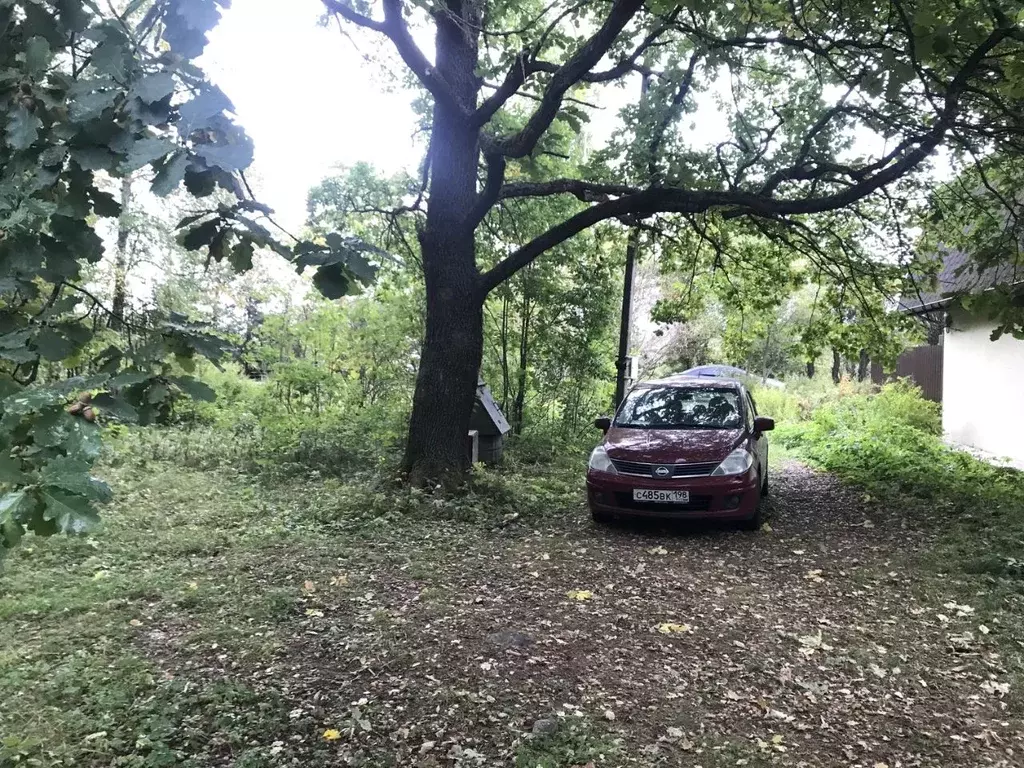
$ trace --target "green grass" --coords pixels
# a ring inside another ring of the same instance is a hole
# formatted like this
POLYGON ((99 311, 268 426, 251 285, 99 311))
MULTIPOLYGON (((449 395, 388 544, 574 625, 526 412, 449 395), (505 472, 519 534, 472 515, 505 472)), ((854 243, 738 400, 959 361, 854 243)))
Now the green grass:
POLYGON ((514 764, 516 768, 565 768, 569 766, 582 766, 592 761, 603 762, 617 756, 620 752, 619 745, 602 730, 584 718, 570 716, 556 719, 558 729, 548 735, 529 735, 517 748, 514 764))
MULTIPOLYGON (((249 669, 274 667, 311 605, 302 580, 314 579, 322 590, 332 574, 347 573, 343 588, 356 597, 381 588, 365 574, 376 569, 403 574, 429 619, 466 595, 437 579, 437 553, 468 552, 484 538, 497 539, 504 550, 515 551, 535 531, 558 532, 544 547, 555 565, 577 546, 574 524, 582 517, 579 465, 517 464, 514 455, 506 472, 478 471, 465 491, 445 497, 406 489, 372 474, 349 481, 318 477, 269 482, 223 467, 214 471, 187 469, 147 455, 121 454, 103 472, 118 494, 93 538, 26 539, 0 574, 0 768, 28 765, 132 768, 203 767, 216 764, 263 768, 275 765, 270 744, 295 737, 289 702, 251 680, 202 669, 203 660, 223 654, 249 669)), ((937 534, 926 577, 959 586, 992 621, 993 637, 1014 645, 1024 608, 1024 507, 1018 477, 945 453, 928 428, 930 413, 914 404, 883 403, 882 416, 865 417, 875 405, 852 395, 839 405, 772 441, 771 462, 776 471, 794 456, 818 463, 863 486, 904 514, 910 524, 930 526, 937 534), (893 412, 911 413, 918 426, 894 425, 893 412), (936 480, 935 461, 950 462, 936 480)), ((615 764, 618 746, 601 723, 569 717, 553 737, 521 739, 514 760, 522 768, 615 764)), ((401 629, 402 617, 390 610, 366 608, 361 631, 383 637, 401 629)), ((702 757, 704 765, 735 764, 734 756, 758 764, 763 750, 724 746, 702 757)), ((305 759, 311 765, 327 763, 331 748, 310 725, 305 759)), ((363 754, 362 765, 379 765, 363 754)))
MULTIPOLYGON (((344 589, 373 590, 375 585, 360 581, 359 568, 395 567, 426 589, 423 600, 446 602, 458 597, 445 590, 428 591, 434 575, 433 546, 459 547, 461 540, 513 525, 547 526, 579 511, 582 500, 577 474, 524 466, 504 475, 480 471, 462 494, 437 498, 366 474, 348 482, 323 477, 279 479, 269 483, 227 468, 197 471, 136 451, 135 439, 102 469, 118 496, 104 511, 102 527, 89 538, 30 539, 6 561, 0 582, 0 768, 31 766, 199 767, 221 762, 253 768, 275 764, 268 750, 279 730, 286 739, 295 734, 285 703, 218 674, 180 674, 179 665, 222 652, 250 667, 274 664, 288 632, 305 619, 309 603, 297 570, 324 585, 329 574, 352 570, 344 589), (438 538, 422 536, 428 520, 438 538)), ((369 611, 366 626, 376 634, 389 632, 396 618, 386 609, 369 611)), ((310 732, 310 764, 318 764, 317 751, 332 747, 310 732)))
POLYGON ((281 538, 282 519, 256 515, 254 493, 243 485, 227 489, 206 478, 164 467, 134 487, 115 474, 113 481, 127 491, 109 511, 97 539, 34 540, 14 553, 0 579, 0 701, 1 765, 84 765, 151 766, 180 765, 183 753, 198 755, 220 750, 242 755, 251 736, 266 731, 275 702, 257 701, 243 685, 214 680, 197 689, 160 670, 141 650, 151 617, 173 612, 185 617, 192 613, 214 613, 228 626, 249 616, 265 616, 267 595, 247 588, 243 566, 281 538), (208 565, 216 558, 227 566, 214 577, 208 565))

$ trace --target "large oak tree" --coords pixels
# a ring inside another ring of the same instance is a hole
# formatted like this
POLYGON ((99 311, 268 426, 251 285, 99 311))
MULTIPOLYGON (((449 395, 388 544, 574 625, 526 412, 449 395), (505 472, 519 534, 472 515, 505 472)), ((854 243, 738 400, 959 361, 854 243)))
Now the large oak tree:
POLYGON ((1020 2, 938 3, 922 0, 753 0, 737 4, 626 0, 512 3, 492 0, 431 0, 427 2, 322 0, 341 24, 366 28, 391 44, 432 101, 420 240, 427 299, 426 331, 404 463, 414 481, 450 475, 466 466, 465 438, 482 350, 482 307, 489 292, 547 251, 594 224, 614 218, 633 225, 665 213, 697 222, 746 218, 763 235, 784 241, 815 241, 815 217, 837 211, 856 216, 863 205, 903 210, 909 182, 928 168, 928 159, 945 144, 954 160, 963 152, 1016 155, 1024 128, 1024 34, 1020 2), (632 78, 648 81, 648 95, 627 111, 615 152, 574 178, 539 178, 535 164, 556 121, 579 122, 589 88, 632 78), (587 205, 529 242, 519 243, 500 262, 483 271, 478 264, 474 233, 493 209, 515 198, 571 194, 587 205), (688 141, 688 124, 717 99, 728 129, 712 144, 688 141), (415 43, 423 26, 433 26, 434 56, 415 43))

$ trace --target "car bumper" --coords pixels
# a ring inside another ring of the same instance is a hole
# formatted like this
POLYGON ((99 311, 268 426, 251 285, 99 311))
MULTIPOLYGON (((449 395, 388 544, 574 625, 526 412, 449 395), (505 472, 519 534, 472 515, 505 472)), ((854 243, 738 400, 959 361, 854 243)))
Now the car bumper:
POLYGON ((760 498, 760 487, 756 471, 752 470, 742 475, 732 476, 681 478, 662 480, 646 477, 590 471, 586 481, 589 506, 592 512, 607 516, 687 519, 747 520, 755 515, 760 498), (690 495, 690 502, 684 505, 633 501, 633 489, 686 490, 690 495))

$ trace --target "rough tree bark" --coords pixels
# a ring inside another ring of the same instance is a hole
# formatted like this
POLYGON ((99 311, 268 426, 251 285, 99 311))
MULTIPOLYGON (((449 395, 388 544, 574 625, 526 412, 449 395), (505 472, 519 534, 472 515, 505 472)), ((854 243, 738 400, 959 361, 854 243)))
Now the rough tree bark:
POLYGON ((411 482, 419 485, 429 480, 451 479, 454 471, 469 468, 466 440, 483 349, 483 302, 485 297, 476 263, 474 232, 476 224, 469 215, 477 199, 478 130, 464 119, 458 105, 476 105, 478 85, 475 73, 478 52, 476 33, 463 29, 462 23, 473 23, 471 8, 463 8, 461 3, 450 3, 452 15, 437 15, 436 72, 448 85, 456 104, 438 100, 434 106, 431 139, 430 203, 424 227, 419 233, 427 301, 425 338, 417 377, 404 466, 411 482))

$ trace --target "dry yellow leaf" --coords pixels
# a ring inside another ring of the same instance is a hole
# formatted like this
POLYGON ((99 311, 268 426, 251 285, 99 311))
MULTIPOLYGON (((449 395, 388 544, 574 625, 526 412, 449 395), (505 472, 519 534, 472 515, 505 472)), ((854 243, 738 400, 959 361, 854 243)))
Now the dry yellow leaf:
POLYGON ((593 595, 592 591, 588 590, 571 590, 566 593, 569 598, 574 600, 583 601, 591 599, 593 595))
POLYGON ((658 625, 657 630, 663 634, 684 633, 688 633, 692 632, 692 627, 688 624, 683 624, 666 622, 658 625))
POLYGON ((329 741, 334 741, 340 739, 341 735, 339 731, 335 729, 328 729, 323 732, 323 739, 329 741))

